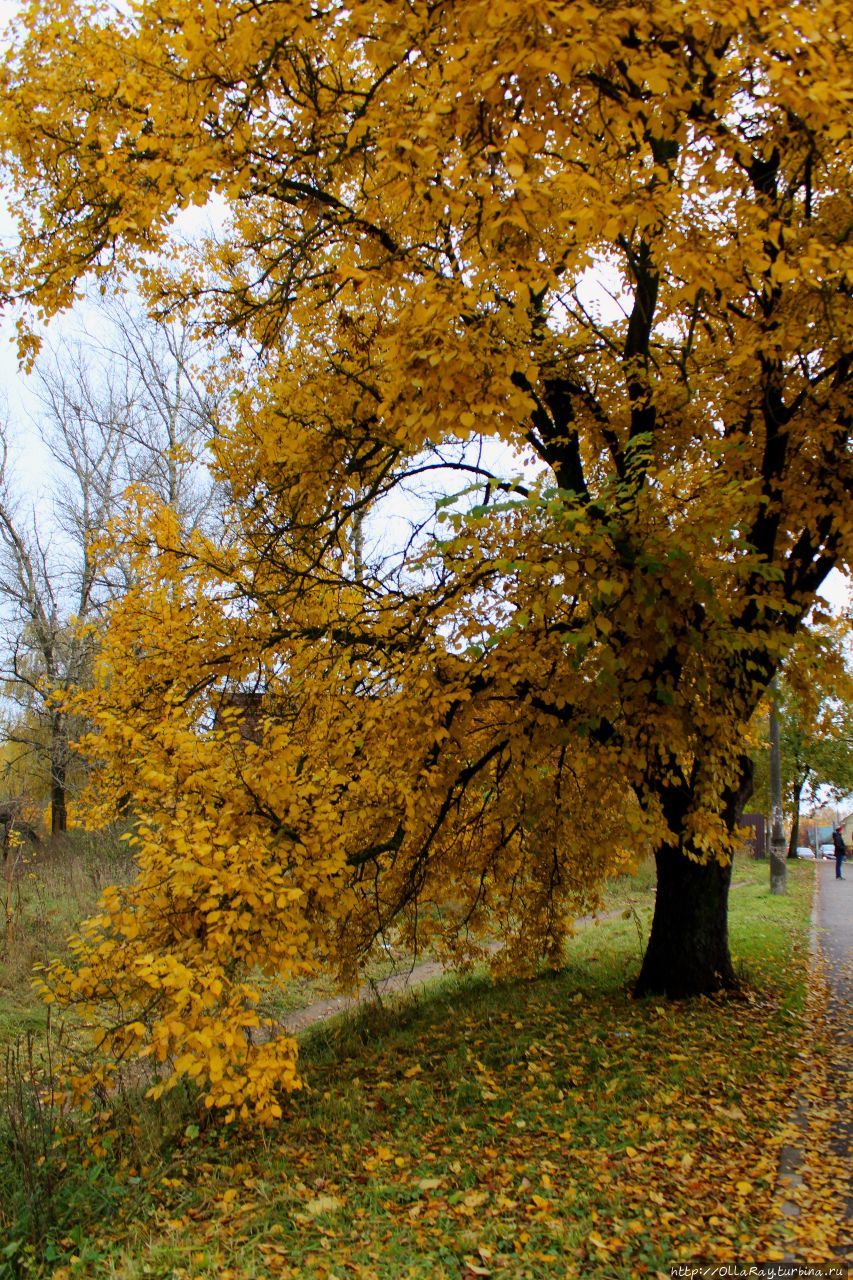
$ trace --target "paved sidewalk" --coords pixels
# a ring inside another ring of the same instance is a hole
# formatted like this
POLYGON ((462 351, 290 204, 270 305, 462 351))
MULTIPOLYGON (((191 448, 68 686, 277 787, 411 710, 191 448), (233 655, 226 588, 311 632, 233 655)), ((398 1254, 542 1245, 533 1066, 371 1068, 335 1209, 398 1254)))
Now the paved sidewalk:
MULTIPOLYGON (((822 862, 816 869, 819 880, 817 900, 817 918, 819 941, 825 964, 825 973, 830 990, 829 1009, 830 1017, 839 1038, 838 1053, 833 1055, 831 1080, 838 1097, 849 1096, 853 1078, 853 862, 848 857, 843 865, 843 880, 835 880, 835 862, 822 862)), ((833 1151, 849 1166, 853 1133, 853 1118, 848 1114, 837 1122, 831 1143, 833 1151)), ((853 1186, 849 1180, 847 1186, 838 1187, 839 1209, 843 1212, 846 1204, 847 1223, 853 1222, 853 1186)))
POLYGON ((778 1226, 786 1242, 785 1264, 803 1265, 811 1228, 833 1239, 833 1256, 840 1262, 853 1262, 850 1228, 853 1221, 853 1188, 849 1174, 852 1124, 848 1102, 853 1081, 853 1028, 850 1008, 853 991, 853 867, 842 881, 836 881, 834 861, 815 864, 812 922, 812 957, 828 987, 826 1017, 830 1034, 824 1083, 817 1092, 809 1088, 807 1080, 792 1112, 793 1133, 780 1152, 777 1191, 778 1226))

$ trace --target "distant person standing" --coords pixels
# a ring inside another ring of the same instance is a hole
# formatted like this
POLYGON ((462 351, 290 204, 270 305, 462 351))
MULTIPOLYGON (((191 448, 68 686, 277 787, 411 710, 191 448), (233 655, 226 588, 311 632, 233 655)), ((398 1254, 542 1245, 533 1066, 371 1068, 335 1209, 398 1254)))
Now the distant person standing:
POLYGON ((835 853, 836 869, 836 879, 843 879, 842 872, 842 864, 846 854, 846 848, 843 837, 843 829, 840 827, 834 831, 832 836, 835 853))

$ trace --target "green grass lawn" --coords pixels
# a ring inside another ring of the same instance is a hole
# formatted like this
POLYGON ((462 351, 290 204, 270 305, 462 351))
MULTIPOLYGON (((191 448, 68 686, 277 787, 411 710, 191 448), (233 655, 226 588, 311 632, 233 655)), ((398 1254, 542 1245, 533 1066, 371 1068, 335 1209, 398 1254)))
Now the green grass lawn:
MULTIPOLYGON (((16 865, 0 883, 0 1049, 27 1031, 43 1032, 48 1010, 33 991, 32 978, 37 967, 57 958, 69 959, 68 940, 82 920, 96 911, 99 896, 107 885, 126 881, 132 874, 132 856, 127 844, 116 837, 74 832, 36 848, 25 845, 16 856, 16 865)), ((280 1017, 338 993, 331 978, 303 979, 274 983, 257 974, 256 985, 266 989, 262 1009, 264 1016, 280 1017)), ((650 861, 642 864, 635 875, 617 877, 606 885, 601 913, 646 906, 653 902, 655 868, 650 861)), ((397 953, 372 960, 367 975, 375 981, 412 969, 412 956, 397 953)), ((426 950, 416 962, 435 958, 426 950)))
POLYGON ((287 1102, 285 1120, 265 1133, 200 1125, 189 1101, 172 1098, 168 1114, 146 1103, 130 1126, 126 1114, 109 1119, 101 1155, 71 1156, 59 1179, 51 1244, 26 1263, 23 1245, 16 1250, 17 1275, 225 1280, 338 1278, 607 1277, 654 1275, 680 1260, 732 1261, 770 1250, 777 1149, 790 1102, 790 1077, 803 1046, 808 926, 814 867, 791 866, 787 897, 770 897, 768 864, 741 862, 735 870, 731 907, 732 948, 745 996, 672 1005, 630 999, 653 903, 647 871, 633 884, 615 884, 607 907, 631 913, 580 930, 571 943, 565 971, 532 981, 494 985, 482 975, 444 979, 412 998, 316 1027, 303 1038, 301 1061, 306 1088, 287 1102))
POLYGON ((82 832, 70 832, 65 836, 34 847, 26 843, 13 853, 8 864, 0 869, 0 1048, 29 1030, 39 1031, 44 1028, 48 1009, 35 995, 32 984, 34 970, 56 958, 69 958, 68 939, 86 917, 94 913, 100 894, 107 885, 126 881, 132 873, 132 861, 126 843, 111 835, 92 835, 82 832))

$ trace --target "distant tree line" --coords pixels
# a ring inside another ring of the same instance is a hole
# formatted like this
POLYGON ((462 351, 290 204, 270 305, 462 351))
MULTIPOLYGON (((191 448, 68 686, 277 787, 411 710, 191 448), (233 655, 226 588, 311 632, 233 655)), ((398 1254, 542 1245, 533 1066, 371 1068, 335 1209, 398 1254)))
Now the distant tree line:
POLYGON ((217 399, 185 326, 159 323, 112 300, 96 316, 99 336, 63 340, 45 351, 34 368, 34 430, 54 461, 41 494, 29 493, 12 449, 22 423, 0 422, 0 716, 5 800, 19 813, 32 801, 49 803, 49 827, 54 834, 66 830, 70 797, 80 786, 84 769, 72 746, 83 727, 57 697, 87 686, 92 681, 104 608, 127 590, 133 577, 129 562, 104 570, 97 557, 97 543, 120 510, 130 487, 145 487, 176 513, 184 530, 215 525, 220 493, 200 459, 213 432, 217 399))

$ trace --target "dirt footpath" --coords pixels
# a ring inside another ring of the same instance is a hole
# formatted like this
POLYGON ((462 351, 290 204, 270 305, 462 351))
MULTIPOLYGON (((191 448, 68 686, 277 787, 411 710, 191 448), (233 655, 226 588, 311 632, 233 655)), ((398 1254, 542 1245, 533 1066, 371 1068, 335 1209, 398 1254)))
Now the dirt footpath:
MULTIPOLYGON (((354 996, 338 996, 316 1002, 306 1007, 294 1011, 281 1020, 281 1026, 287 1033, 296 1034, 315 1024, 373 1001, 380 1001, 386 996, 415 989, 451 971, 438 962, 431 961, 422 963, 373 983, 364 984, 354 996)), ((603 921, 619 917, 624 913, 621 909, 603 914, 584 916, 574 922, 575 929, 587 926, 597 920, 603 921)), ((488 949, 493 951, 499 949, 501 943, 493 943, 488 949)))

